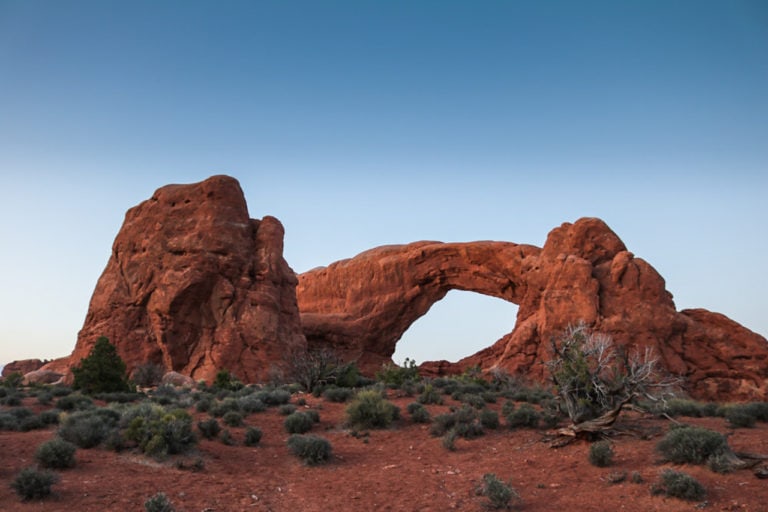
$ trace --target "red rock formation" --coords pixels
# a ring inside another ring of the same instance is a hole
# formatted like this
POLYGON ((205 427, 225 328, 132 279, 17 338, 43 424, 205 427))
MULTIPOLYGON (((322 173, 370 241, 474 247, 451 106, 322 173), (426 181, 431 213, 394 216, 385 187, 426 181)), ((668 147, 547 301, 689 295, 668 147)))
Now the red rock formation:
POLYGON ((581 219, 573 224, 566 223, 550 232, 543 248, 500 242, 444 243, 424 242, 373 249, 353 258, 301 274, 297 291, 303 326, 310 346, 331 345, 348 359, 356 359, 365 370, 372 371, 391 358, 397 342, 408 327, 451 289, 469 290, 505 299, 519 305, 515 329, 492 346, 457 363, 438 362, 422 365, 426 370, 444 372, 478 364, 485 369, 498 367, 542 381, 545 377, 542 362, 549 358, 549 340, 570 325, 582 321, 596 330, 611 335, 617 344, 628 347, 653 347, 667 369, 685 377, 689 391, 694 397, 728 399, 768 397, 768 341, 721 315, 702 310, 677 311, 670 293, 666 290, 664 280, 651 265, 627 251, 622 241, 600 219, 581 219))
POLYGON ((44 362, 38 359, 27 359, 25 360, 21 360, 10 362, 3 367, 2 373, 2 377, 6 377, 14 373, 18 373, 24 375, 30 372, 40 369, 44 364, 44 362))
POLYGON ((197 379, 212 380, 218 370, 227 369, 243 381, 264 380, 270 367, 281 362, 288 353, 305 348, 306 344, 300 325, 295 293, 296 277, 282 257, 284 228, 276 218, 250 219, 243 194, 237 181, 227 176, 214 176, 202 182, 189 185, 169 185, 157 190, 153 196, 127 212, 124 223, 114 242, 112 254, 93 294, 85 322, 68 364, 72 366, 88 355, 99 336, 109 337, 130 370, 141 364, 154 363, 197 379))

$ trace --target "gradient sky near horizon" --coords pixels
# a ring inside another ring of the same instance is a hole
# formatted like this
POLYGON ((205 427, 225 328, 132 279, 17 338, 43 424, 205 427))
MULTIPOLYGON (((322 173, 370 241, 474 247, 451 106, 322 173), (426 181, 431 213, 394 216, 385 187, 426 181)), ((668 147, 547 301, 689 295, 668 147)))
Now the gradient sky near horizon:
MULTIPOLYGON (((0 363, 31 357, 50 358, 69 355, 126 210, 168 183, 191 183, 219 173, 239 179, 254 219, 274 214, 286 227, 285 257, 297 273, 349 257, 374 246, 426 239, 448 241, 501 240, 542 245, 551 228, 587 215, 604 218, 636 256, 646 259, 664 276, 678 308, 701 307, 721 312, 762 335, 768 335, 766 257, 768 245, 768 3, 761 1, 435 1, 46 1, 0 0, 0 363)), ((468 292, 452 292, 405 334, 394 360, 458 359, 489 345, 514 327, 516 306, 468 292)))

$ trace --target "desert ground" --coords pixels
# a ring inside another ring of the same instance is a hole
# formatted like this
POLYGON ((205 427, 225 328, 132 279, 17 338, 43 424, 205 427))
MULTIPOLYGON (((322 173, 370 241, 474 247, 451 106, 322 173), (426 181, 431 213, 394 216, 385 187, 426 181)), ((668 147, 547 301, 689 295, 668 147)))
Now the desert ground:
MULTIPOLYGON (((9 485, 23 467, 35 465, 35 449, 58 434, 56 425, 24 432, 0 430, 0 511, 142 511, 146 500, 160 491, 166 494, 177 512, 374 510, 401 511, 487 510, 491 502, 478 491, 485 473, 493 473, 516 490, 520 497, 511 508, 530 512, 571 510, 590 511, 768 511, 768 480, 758 479, 751 468, 720 475, 701 465, 662 463, 654 447, 673 424, 669 419, 632 409, 622 414, 608 435, 615 454, 612 465, 600 468, 589 463, 590 441, 578 440, 559 447, 554 430, 526 428, 510 429, 502 418, 498 429, 485 428, 485 434, 473 439, 457 438, 453 451, 446 448, 441 437, 431 436, 429 424, 414 423, 405 408, 417 398, 399 389, 387 389, 387 398, 401 409, 401 417, 386 429, 353 430, 347 426, 346 403, 337 403, 296 391, 290 398, 298 410, 315 409, 321 417, 310 432, 329 439, 334 454, 328 463, 310 467, 288 452, 285 417, 276 406, 245 416, 245 426, 229 428, 234 444, 200 438, 192 451, 158 460, 132 449, 116 451, 102 447, 76 450, 76 467, 59 471, 60 479, 53 487, 53 495, 41 500, 22 501, 9 485), (707 492, 705 500, 687 501, 650 492, 666 467, 686 472, 703 484, 707 492), (264 434, 259 444, 250 448, 242 443, 246 426, 257 426, 264 434)), ((768 424, 759 421, 753 428, 733 428, 721 417, 692 418, 676 417, 677 421, 708 428, 727 435, 728 443, 734 451, 768 454, 768 424)), ((433 418, 460 404, 446 394, 442 405, 425 405, 433 418)), ((20 404, 37 413, 48 408, 29 395, 20 404)), ((210 416, 188 407, 195 423, 210 416)), ((499 412, 506 400, 502 398, 486 407, 499 412)), ((2 406, 3 413, 12 407, 2 406)))

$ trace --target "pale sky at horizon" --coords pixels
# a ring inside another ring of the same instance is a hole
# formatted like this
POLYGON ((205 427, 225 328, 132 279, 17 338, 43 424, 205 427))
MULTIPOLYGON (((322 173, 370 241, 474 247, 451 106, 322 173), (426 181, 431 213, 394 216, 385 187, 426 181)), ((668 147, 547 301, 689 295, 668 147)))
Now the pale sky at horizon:
MULTIPOLYGON (((141 1, 0 1, 0 241, 0 365, 15 359, 68 356, 126 210, 168 183, 193 183, 214 174, 231 174, 241 182, 252 218, 275 215, 286 227, 285 258, 298 273, 378 246, 426 239, 447 241, 502 240, 541 246, 550 229, 587 215, 603 218, 635 255, 648 261, 663 275, 679 309, 699 306, 722 313, 766 337, 768 330, 765 300, 768 208, 768 4, 760 1, 536 2, 392 1, 266 2, 141 1)), ((514 327, 515 306, 475 294, 452 292, 407 332, 394 360, 458 359, 491 344, 514 327)))

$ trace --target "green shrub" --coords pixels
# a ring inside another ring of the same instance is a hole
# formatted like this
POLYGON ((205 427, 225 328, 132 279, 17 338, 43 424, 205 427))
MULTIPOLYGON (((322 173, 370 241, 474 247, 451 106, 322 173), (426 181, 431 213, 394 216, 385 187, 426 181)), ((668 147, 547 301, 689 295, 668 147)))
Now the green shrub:
POLYGON ((282 415, 287 416, 297 411, 297 406, 293 404, 289 403, 288 404, 284 404, 279 407, 279 413, 282 415))
POLYGON ((498 413, 492 410, 488 409, 483 409, 480 411, 479 418, 480 424, 485 428, 496 429, 500 426, 498 413))
POLYGON ((44 405, 49 405, 53 402, 53 397, 52 393, 45 391, 46 392, 42 392, 38 393, 36 397, 39 404, 44 405))
POLYGON ((7 412, 0 412, 0 431, 14 431, 19 430, 20 426, 19 419, 14 415, 7 412))
POLYGON ((302 434, 308 432, 313 426, 314 422, 310 416, 302 412, 295 412, 285 417, 284 426, 287 432, 293 434, 302 434))
POLYGON ((39 417, 43 424, 47 425, 51 425, 58 424, 61 411, 57 409, 49 409, 44 411, 40 412, 39 417))
POLYGON ((738 405, 733 405, 726 408, 725 417, 731 427, 738 428, 753 428, 758 418, 753 413, 749 406, 751 404, 740 404, 738 405))
POLYGON ((426 384, 423 391, 421 393, 418 398, 418 402, 422 404, 432 404, 441 405, 443 401, 442 397, 438 390, 431 384, 426 384))
POLYGON ((253 446, 257 446, 259 444, 263 434, 260 428, 254 427, 248 427, 245 432, 244 444, 249 447, 253 446))
POLYGON ((18 387, 22 384, 23 379, 23 375, 19 372, 13 372, 1 378, 3 379, 0 382, 4 388, 10 388, 14 389, 18 387))
POLYGON ((69 442, 74 443, 77 447, 86 449, 95 447, 102 443, 108 436, 112 430, 116 428, 119 418, 119 414, 114 411, 107 409, 92 409, 94 410, 78 411, 66 415, 60 425, 58 433, 60 437, 69 442))
POLYGON ((55 407, 63 411, 84 410, 94 407, 93 400, 90 398, 77 393, 64 396, 58 399, 55 404, 55 407))
POLYGON ((174 512, 175 510, 171 502, 164 493, 160 492, 151 497, 145 501, 144 506, 146 512, 174 512))
POLYGON ((654 486, 653 492, 690 501, 698 501, 706 498, 706 491, 702 484, 693 477, 685 473, 669 469, 665 469, 661 474, 661 483, 654 486))
POLYGON ((488 473, 483 476, 483 482, 479 493, 488 498, 490 507, 496 509, 506 509, 510 508, 514 501, 519 500, 519 495, 516 490, 507 483, 502 482, 494 473, 488 473))
POLYGON ((10 485, 18 495, 25 501, 45 498, 51 494, 51 488, 59 479, 57 474, 47 470, 39 470, 33 467, 29 467, 22 470, 16 477, 10 485))
POLYGON ((506 400, 502 406, 501 411, 501 415, 505 418, 507 418, 515 409, 515 402, 511 400, 506 400))
POLYGON ((412 402, 414 403, 409 404, 407 410, 411 416, 412 421, 415 423, 430 423, 430 416, 429 412, 422 404, 417 402, 412 402))
POLYGON ((393 387, 400 387, 408 381, 416 381, 419 377, 418 368, 415 361, 406 357, 402 367, 395 364, 387 364, 383 365, 380 371, 376 373, 376 380, 393 387))
POLYGON ((210 418, 205 420, 199 421, 197 425, 200 432, 203 437, 209 440, 213 439, 218 436, 218 435, 221 430, 221 428, 218 422, 215 418, 210 418))
POLYGON ((538 425, 539 418, 539 414, 529 403, 524 403, 505 418, 508 426, 513 429, 525 427, 534 428, 538 425))
POLYGON ((350 399, 354 395, 354 391, 349 388, 334 387, 327 387, 323 392, 323 398, 331 402, 339 403, 343 403, 350 399))
POLYGON ((726 438, 722 434, 700 427, 683 427, 670 430, 661 441, 657 444, 656 449, 668 462, 702 464, 711 456, 720 454, 728 450, 726 438))
POLYGON ((239 427, 243 425, 243 416, 239 412, 235 411, 230 411, 225 413, 222 420, 226 426, 233 427, 239 427))
POLYGON ((151 394, 152 401, 162 405, 170 405, 176 403, 180 397, 180 393, 173 385, 165 384, 156 388, 151 394))
POLYGON ((589 462, 596 467, 606 467, 612 464, 614 453, 610 442, 606 441, 600 441, 591 445, 589 451, 589 462))
POLYGON ((225 445, 232 446, 236 444, 236 443, 229 430, 228 429, 224 429, 221 433, 220 437, 220 441, 225 445))
POLYGON ((74 378, 73 387, 89 394, 104 392, 110 392, 131 391, 126 374, 126 365, 117 353, 116 348, 104 336, 99 337, 89 355, 80 361, 79 366, 71 368, 74 378))
POLYGON ((372 390, 359 391, 351 404, 347 407, 346 412, 349 424, 354 427, 363 428, 386 428, 395 420, 399 418, 399 409, 393 404, 385 399, 378 391, 372 390))
POLYGON ((704 416, 703 411, 702 404, 693 400, 687 399, 670 399, 664 405, 662 409, 667 415, 674 417, 680 416, 689 417, 699 417, 704 416))
POLYGON ((231 391, 236 391, 243 388, 243 384, 233 375, 227 370, 219 370, 217 373, 214 381, 212 387, 218 390, 231 391))
POLYGON ((270 390, 263 390, 256 393, 255 398, 259 399, 265 404, 269 406, 276 406, 285 404, 289 402, 292 394, 288 391, 283 389, 272 389, 270 390))
POLYGON ((477 412, 471 407, 465 405, 461 408, 450 413, 442 414, 435 417, 430 428, 430 434, 434 436, 442 436, 451 430, 455 431, 457 435, 469 439, 475 438, 483 435, 483 428, 477 419, 477 412))
POLYGON ((305 435, 293 434, 288 438, 287 443, 289 450, 308 465, 317 465, 329 461, 332 455, 332 448, 331 444, 327 439, 313 435, 305 435))
POLYGON ((452 428, 446 432, 443 437, 441 442, 442 442, 443 447, 450 451, 455 451, 456 449, 455 444, 458 434, 455 428, 452 428))
POLYGON ((39 416, 33 416, 26 417, 21 420, 19 426, 19 431, 26 432, 32 430, 43 428, 46 426, 45 424, 39 416))
POLYGON ((62 469, 74 467, 76 462, 75 459, 76 445, 57 437, 39 445, 35 453, 36 460, 45 468, 58 469, 62 469))
POLYGON ((234 411, 237 412, 240 410, 240 407, 237 399, 230 397, 216 403, 212 406, 208 412, 215 417, 223 417, 226 413, 234 411))
POLYGON ((486 402, 481 395, 475 394, 459 394, 456 398, 457 400, 474 408, 479 410, 485 408, 486 402))
POLYGON ((254 396, 245 396, 237 399, 237 403, 241 411, 247 414, 262 412, 267 409, 267 405, 262 401, 254 396))
POLYGON ((161 407, 155 406, 153 407, 138 407, 133 412, 128 414, 126 419, 130 418, 125 434, 126 439, 136 442, 142 452, 153 457, 161 458, 167 455, 183 453, 195 446, 196 440, 192 427, 192 418, 185 410, 177 409, 167 412, 161 407))

